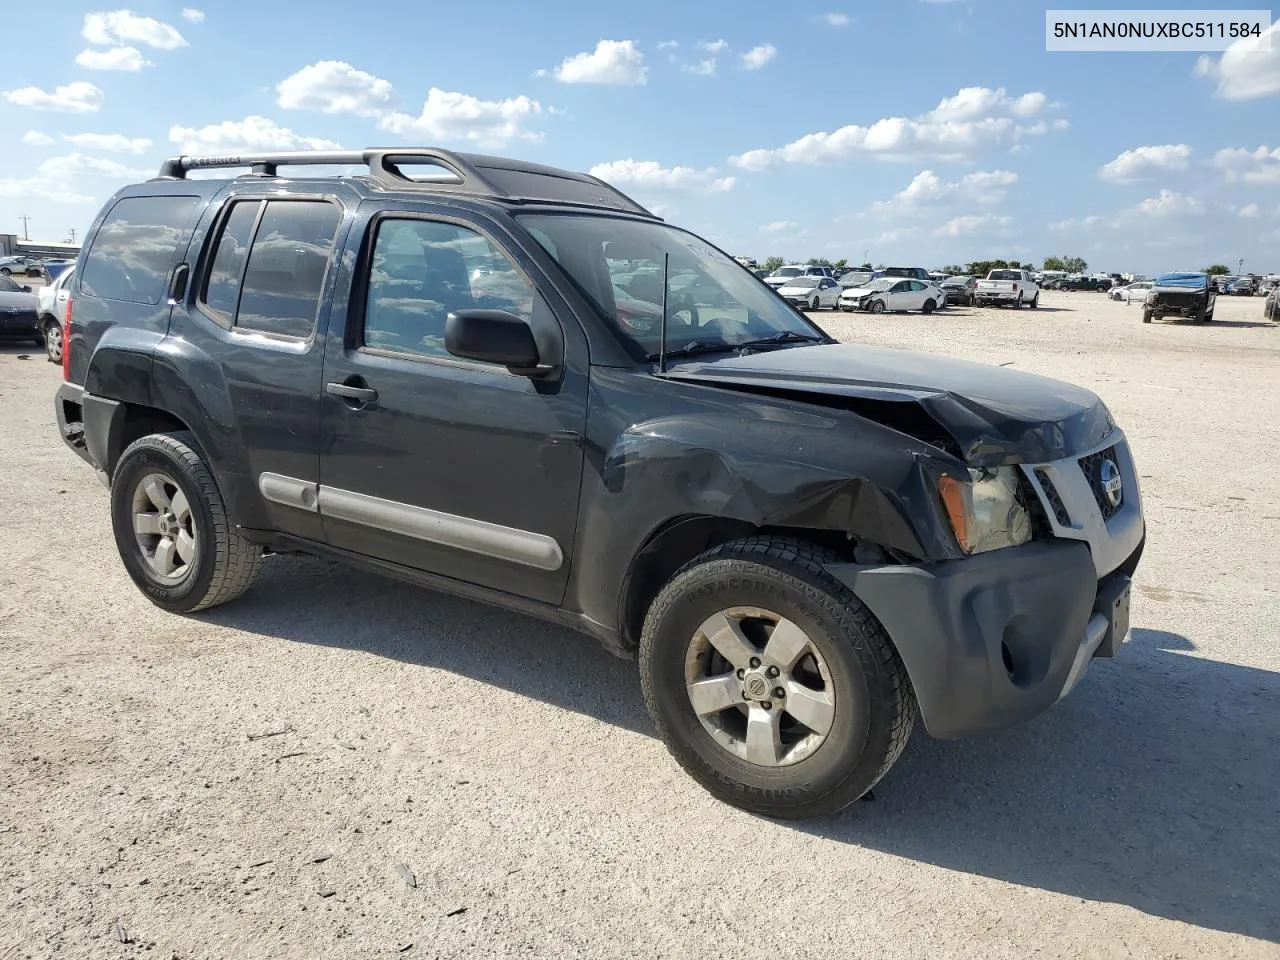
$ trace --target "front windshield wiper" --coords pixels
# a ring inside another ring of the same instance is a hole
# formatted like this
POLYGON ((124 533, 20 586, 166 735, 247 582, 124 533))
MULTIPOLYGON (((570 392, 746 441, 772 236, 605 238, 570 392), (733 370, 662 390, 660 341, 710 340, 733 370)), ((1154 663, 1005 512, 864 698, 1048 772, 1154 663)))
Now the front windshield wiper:
POLYGON ((830 341, 827 337, 811 334, 805 334, 790 330, 785 330, 775 335, 735 344, 734 346, 740 348, 751 348, 798 343, 826 343, 830 341))
MULTIPOLYGON (((665 354, 667 358, 678 356, 687 356, 715 352, 726 352, 738 350, 741 345, 706 341, 693 341, 680 347, 666 350, 665 354)), ((657 353, 652 353, 646 356, 646 360, 651 361, 659 360, 663 354, 657 353)))

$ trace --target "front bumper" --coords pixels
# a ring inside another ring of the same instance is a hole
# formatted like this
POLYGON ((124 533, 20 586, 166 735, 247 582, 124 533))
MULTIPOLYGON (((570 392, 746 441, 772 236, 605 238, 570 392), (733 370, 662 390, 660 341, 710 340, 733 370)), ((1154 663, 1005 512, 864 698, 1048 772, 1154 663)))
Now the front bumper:
POLYGON ((828 570, 855 593, 884 626, 903 660, 914 689, 926 729, 935 737, 951 738, 1018 725, 1045 710, 1072 690, 1094 656, 1111 656, 1127 632, 1127 602, 1130 579, 1141 545, 1127 565, 1099 582, 1088 546, 1080 541, 1047 540, 950 561, 913 566, 829 565, 828 570))

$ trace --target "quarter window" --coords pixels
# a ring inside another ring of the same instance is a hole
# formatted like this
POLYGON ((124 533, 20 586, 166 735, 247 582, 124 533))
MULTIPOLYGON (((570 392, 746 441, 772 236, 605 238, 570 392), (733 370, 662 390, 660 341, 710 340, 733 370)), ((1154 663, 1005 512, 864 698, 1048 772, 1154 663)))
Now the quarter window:
POLYGON ((149 196, 125 198, 117 202, 106 216, 93 239, 81 269, 80 289, 82 294, 104 299, 154 305, 162 300, 170 267, 182 259, 189 236, 189 223, 198 198, 191 196, 149 196))
POLYGON ((220 233, 211 267, 200 298, 209 311, 227 327, 233 324, 239 297, 240 287, 254 226, 261 208, 261 201, 234 202, 220 233))
POLYGON ((443 337, 448 313, 475 308, 503 310, 532 321, 534 291, 526 279, 490 240, 473 230, 456 224, 433 221, 386 219, 378 226, 370 265, 363 332, 364 346, 425 357, 449 357, 443 337))

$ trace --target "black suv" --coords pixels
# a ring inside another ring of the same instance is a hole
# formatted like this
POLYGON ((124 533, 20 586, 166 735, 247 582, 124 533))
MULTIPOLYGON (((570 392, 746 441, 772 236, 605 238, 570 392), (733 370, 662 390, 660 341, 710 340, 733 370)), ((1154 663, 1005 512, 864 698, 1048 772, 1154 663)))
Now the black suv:
POLYGON ((1016 371, 835 342, 717 247, 667 224, 595 177, 509 160, 423 149, 167 160, 156 179, 121 190, 90 229, 67 311, 66 378, 55 403, 63 438, 108 483, 115 540, 130 577, 162 609, 186 613, 231 600, 246 590, 263 553, 301 550, 542 617, 591 634, 620 656, 639 658, 643 698, 675 758, 712 793, 747 809, 786 818, 830 813, 866 793, 899 757, 918 715, 933 736, 953 737, 1023 722, 1067 694, 1094 656, 1110 656, 1128 632, 1128 586, 1145 537, 1136 473, 1124 436, 1093 392, 1016 371), (284 177, 283 166, 361 164, 359 176, 284 177), (235 179, 185 179, 191 169, 249 167, 235 179))

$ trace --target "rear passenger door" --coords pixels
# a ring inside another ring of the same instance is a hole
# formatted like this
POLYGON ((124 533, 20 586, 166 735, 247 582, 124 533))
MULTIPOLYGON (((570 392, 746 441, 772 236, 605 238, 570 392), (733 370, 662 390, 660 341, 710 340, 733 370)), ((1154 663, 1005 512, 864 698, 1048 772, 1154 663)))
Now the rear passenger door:
POLYGON ((320 507, 329 543, 349 551, 544 602, 557 604, 564 595, 574 539, 583 461, 588 361, 584 334, 533 263, 499 225, 478 213, 424 203, 411 210, 367 202, 344 330, 335 321, 328 340, 323 381, 320 507), (444 347, 445 320, 449 312, 475 308, 499 309, 519 316, 532 327, 544 362, 555 364, 556 372, 540 380, 510 373, 505 367, 455 358, 444 347))
POLYGON ((325 328, 334 281, 333 258, 349 219, 340 197, 320 195, 279 195, 254 184, 234 188, 223 204, 213 203, 192 245, 191 279, 184 305, 175 308, 168 342, 157 358, 157 380, 177 392, 193 377, 203 377, 201 420, 209 426, 206 446, 225 444, 226 456, 208 450, 231 500, 261 504, 262 516, 237 518, 247 526, 261 526, 311 540, 323 540, 323 529, 315 509, 313 489, 319 478, 319 409, 325 328), (173 363, 175 372, 166 375, 166 364, 173 363))

